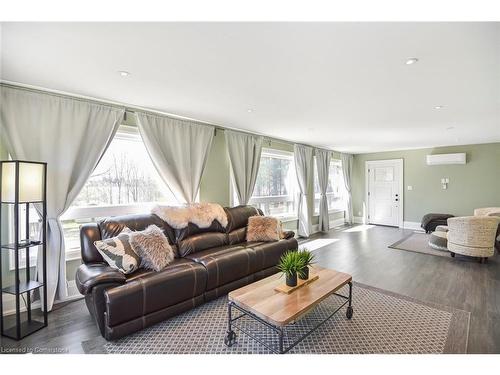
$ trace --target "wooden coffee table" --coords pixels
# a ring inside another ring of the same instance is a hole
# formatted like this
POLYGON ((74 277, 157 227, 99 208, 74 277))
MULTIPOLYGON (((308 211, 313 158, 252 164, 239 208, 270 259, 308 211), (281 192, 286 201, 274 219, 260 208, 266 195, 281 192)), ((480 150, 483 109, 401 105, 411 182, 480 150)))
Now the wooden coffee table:
POLYGON ((351 319, 353 314, 352 299, 352 275, 320 267, 314 266, 312 272, 319 275, 318 279, 288 294, 276 291, 275 287, 285 282, 281 274, 276 274, 236 290, 229 293, 228 314, 228 329, 225 339, 225 344, 230 347, 236 342, 236 335, 233 328, 240 330, 266 347, 276 353, 282 354, 287 352, 335 315, 343 306, 348 305, 346 312, 347 319, 351 319), (313 327, 290 344, 284 347, 285 328, 299 320, 324 300, 333 295, 337 296, 345 300, 342 304, 313 327), (255 320, 276 333, 278 337, 278 348, 273 347, 261 340, 252 332, 234 323, 244 317, 248 317, 255 320), (349 295, 345 296, 335 292, 347 284, 349 285, 349 295), (240 314, 233 317, 233 309, 237 310, 240 314))

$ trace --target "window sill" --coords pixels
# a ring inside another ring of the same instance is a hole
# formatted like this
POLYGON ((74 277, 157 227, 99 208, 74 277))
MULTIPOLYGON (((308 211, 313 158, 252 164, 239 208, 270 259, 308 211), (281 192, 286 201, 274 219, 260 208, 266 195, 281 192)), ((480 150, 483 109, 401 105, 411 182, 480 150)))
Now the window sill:
POLYGON ((78 249, 71 249, 66 252, 66 254, 65 261, 67 262, 77 260, 81 260, 81 255, 79 247, 78 249))
MULTIPOLYGON (((333 209, 328 211, 328 214, 332 214, 345 212, 345 210, 343 209, 333 209)), ((319 216, 319 212, 316 212, 312 215, 315 216, 319 216)))
POLYGON ((296 221, 298 220, 298 217, 288 216, 284 217, 274 216, 279 219, 282 223, 286 223, 296 221))

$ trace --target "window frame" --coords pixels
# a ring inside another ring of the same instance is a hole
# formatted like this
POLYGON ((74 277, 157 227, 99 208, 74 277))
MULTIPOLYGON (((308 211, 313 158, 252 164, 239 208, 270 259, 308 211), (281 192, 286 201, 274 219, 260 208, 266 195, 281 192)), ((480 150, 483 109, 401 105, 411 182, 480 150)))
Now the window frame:
MULTIPOLYGON (((276 202, 286 202, 290 200, 281 198, 277 200, 276 198, 281 197, 292 197, 292 201, 296 207, 297 205, 297 187, 296 185, 292 187, 292 193, 287 196, 272 196, 258 197, 254 198, 253 195, 248 204, 251 205, 258 204, 262 204, 276 202)), ((295 173, 295 166, 294 155, 293 151, 287 151, 270 148, 263 148, 262 150, 261 157, 272 157, 282 159, 290 160, 294 169, 294 175, 295 173)), ((283 222, 294 221, 298 219, 298 212, 294 212, 293 214, 287 213, 283 214, 273 215, 271 216, 278 218, 283 222)), ((235 192, 233 184, 234 180, 232 174, 232 169, 231 172, 231 195, 233 206, 236 201, 235 192)), ((297 183, 295 180, 295 184, 297 183)))
MULTIPOLYGON (((313 216, 319 216, 319 206, 317 212, 316 209, 315 204, 314 204, 316 200, 320 198, 320 193, 316 194, 314 191, 314 187, 315 183, 318 178, 317 171, 316 156, 314 156, 313 161, 314 165, 313 166, 313 216)), ((342 162, 340 159, 330 158, 329 172, 332 164, 333 163, 342 168, 342 162)), ((329 207, 328 213, 330 214, 335 213, 341 212, 345 212, 345 209, 331 208, 329 207)), ((335 197, 335 193, 333 192, 327 192, 326 195, 335 197)), ((330 172, 328 178, 330 179, 330 172)), ((342 197, 341 197, 337 199, 342 199, 342 197)))

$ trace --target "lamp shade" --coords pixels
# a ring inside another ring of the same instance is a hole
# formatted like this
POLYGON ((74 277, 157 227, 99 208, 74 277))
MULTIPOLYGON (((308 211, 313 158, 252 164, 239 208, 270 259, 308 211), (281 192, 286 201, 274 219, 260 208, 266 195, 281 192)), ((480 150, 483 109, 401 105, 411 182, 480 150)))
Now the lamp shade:
POLYGON ((7 203, 15 203, 16 179, 16 164, 19 165, 18 171, 19 175, 19 195, 18 203, 38 202, 43 200, 44 186, 45 163, 26 162, 20 161, 7 161, 2 162, 1 191, 1 201, 7 203))

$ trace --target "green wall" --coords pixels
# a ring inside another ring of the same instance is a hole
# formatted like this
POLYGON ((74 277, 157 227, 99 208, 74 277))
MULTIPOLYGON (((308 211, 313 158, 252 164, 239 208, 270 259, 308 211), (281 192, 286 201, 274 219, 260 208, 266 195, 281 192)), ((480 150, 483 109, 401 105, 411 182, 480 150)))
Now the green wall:
POLYGON ((494 206, 500 206, 500 143, 490 143, 490 144, 455 146, 402 151, 362 154, 355 155, 354 159, 352 183, 353 205, 354 216, 362 216, 365 199, 365 162, 369 160, 404 159, 404 221, 419 222, 424 214, 432 212, 443 213, 448 213, 458 216, 472 215, 474 208, 494 206), (430 166, 426 165, 426 154, 458 153, 465 152, 467 156, 467 163, 463 165, 452 165, 430 166), (448 190, 442 190, 440 182, 441 178, 449 178, 448 190), (409 185, 413 187, 412 191, 406 190, 409 185))

